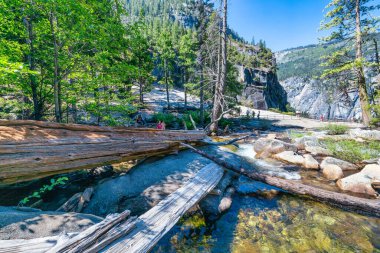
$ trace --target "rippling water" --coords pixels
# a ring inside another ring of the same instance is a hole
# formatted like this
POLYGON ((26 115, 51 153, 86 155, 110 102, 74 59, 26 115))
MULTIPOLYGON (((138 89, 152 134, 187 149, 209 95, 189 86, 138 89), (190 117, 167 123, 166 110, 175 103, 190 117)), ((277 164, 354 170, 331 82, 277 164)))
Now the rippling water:
MULTIPOLYGON (((380 252, 380 219, 348 212, 320 203, 281 193, 279 195, 266 198, 256 195, 246 196, 235 194, 231 209, 223 215, 216 221, 207 221, 207 217, 198 214, 182 219, 157 245, 152 252, 215 252, 219 253, 228 252, 311 252, 380 252)), ((254 159, 252 153, 252 144, 240 145, 236 153, 253 163, 261 162, 268 166, 269 171, 273 169, 272 163, 265 164, 266 162, 254 159)), ((300 175, 297 171, 287 171, 283 169, 275 169, 269 173, 285 176, 292 179, 299 179, 300 175)))

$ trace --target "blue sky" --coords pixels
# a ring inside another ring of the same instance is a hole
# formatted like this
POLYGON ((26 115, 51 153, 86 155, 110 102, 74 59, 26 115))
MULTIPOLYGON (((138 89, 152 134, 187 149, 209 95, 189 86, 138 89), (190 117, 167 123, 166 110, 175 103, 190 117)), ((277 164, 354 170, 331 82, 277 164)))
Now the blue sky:
POLYGON ((330 0, 229 0, 229 26, 243 37, 250 42, 253 35, 257 43, 259 39, 265 40, 268 47, 275 51, 305 45, 318 43, 318 38, 324 35, 318 31, 319 25, 324 15, 323 10, 330 0))

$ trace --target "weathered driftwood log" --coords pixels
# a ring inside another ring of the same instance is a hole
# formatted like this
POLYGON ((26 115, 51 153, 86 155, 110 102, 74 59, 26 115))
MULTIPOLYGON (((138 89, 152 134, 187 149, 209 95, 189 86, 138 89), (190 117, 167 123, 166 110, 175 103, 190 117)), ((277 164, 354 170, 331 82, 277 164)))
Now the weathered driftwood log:
POLYGON ((179 148, 179 142, 198 143, 206 137, 202 131, 165 131, 153 129, 133 128, 117 128, 69 124, 62 124, 34 121, 0 121, 0 185, 9 184, 82 169, 91 168, 103 165, 137 159, 141 159, 150 156, 171 153, 179 148))
POLYGON ((23 239, 19 240, 4 240, 0 241, 0 253, 34 253, 59 252, 96 253, 114 241, 130 232, 135 226, 137 219, 136 217, 132 217, 126 220, 130 213, 128 210, 120 214, 113 214, 108 216, 101 222, 92 226, 86 230, 80 233, 63 234, 58 236, 47 237, 27 240, 23 239))
POLYGON ((154 207, 136 219, 130 219, 124 222, 122 221, 129 215, 129 211, 116 215, 110 216, 101 222, 80 233, 27 240, 0 240, 0 253, 18 253, 22 252, 33 253, 58 252, 79 252, 84 253, 107 252, 117 253, 120 252, 148 252, 178 221, 185 213, 213 189, 218 183, 223 175, 223 169, 217 165, 213 164, 209 164, 203 168, 191 179, 180 188, 168 196, 154 207))
POLYGON ((318 201, 356 212, 380 217, 380 200, 376 199, 368 199, 351 196, 347 194, 339 193, 326 190, 304 184, 298 181, 285 179, 271 176, 242 168, 239 168, 234 165, 212 155, 206 153, 187 144, 182 143, 182 145, 207 158, 219 165, 229 170, 247 177, 282 189, 290 193, 301 196, 310 197, 318 201))
POLYGON ((90 187, 83 192, 77 193, 75 194, 59 208, 55 211, 66 212, 75 212, 80 213, 85 205, 89 202, 91 197, 93 193, 93 189, 94 188, 90 187))
MULTIPOLYGON (((108 216, 101 222, 93 226, 75 236, 74 237, 64 241, 58 241, 54 247, 47 251, 47 253, 66 253, 70 252, 74 253, 92 252, 87 250, 93 247, 100 243, 103 247, 107 245, 101 242, 105 237, 107 241, 109 241, 109 235, 107 235, 108 232, 126 219, 130 215, 130 211, 127 210, 120 214, 113 214, 108 216), (101 237, 106 236, 103 238, 101 237)), ((120 237, 131 231, 135 223, 135 219, 127 221, 128 226, 129 225, 127 230, 121 231, 117 234, 111 232, 112 238, 110 239, 115 240, 120 237)), ((102 249, 98 246, 97 247, 98 249, 102 249)), ((98 251, 91 251, 96 252, 98 251)))
POLYGON ((199 171, 194 178, 190 179, 184 186, 172 193, 158 204, 138 218, 138 221, 134 230, 130 233, 116 241, 108 247, 102 252, 113 253, 132 252, 136 253, 149 252, 154 246, 177 222, 186 212, 198 202, 217 185, 223 175, 223 169, 217 165, 213 164, 209 164, 199 171))

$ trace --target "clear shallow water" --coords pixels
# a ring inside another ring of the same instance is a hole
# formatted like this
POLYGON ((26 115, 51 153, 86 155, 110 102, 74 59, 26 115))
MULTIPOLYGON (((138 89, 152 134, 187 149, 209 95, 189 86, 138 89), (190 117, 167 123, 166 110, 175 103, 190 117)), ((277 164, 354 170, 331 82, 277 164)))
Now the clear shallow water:
POLYGON ((215 222, 207 222, 202 215, 195 215, 181 220, 157 245, 152 252, 261 252, 380 252, 380 219, 355 214, 312 201, 297 198, 284 194, 271 199, 266 199, 255 196, 235 196, 231 209, 215 222))
MULTIPOLYGON (((231 208, 216 221, 209 221, 200 213, 182 219, 155 247, 151 252, 215 252, 219 253, 230 252, 248 253, 263 252, 380 252, 380 219, 356 214, 313 201, 303 199, 282 193, 275 196, 269 194, 267 198, 257 195, 243 195, 235 194, 231 208)), ((319 178, 318 172, 288 171, 283 168, 274 168, 273 164, 254 158, 252 144, 242 144, 237 150, 230 147, 229 150, 243 157, 249 162, 253 164, 261 163, 261 167, 271 174, 278 175, 291 179, 308 178, 306 181, 331 190, 336 190, 335 186, 327 184, 326 180, 319 178)))

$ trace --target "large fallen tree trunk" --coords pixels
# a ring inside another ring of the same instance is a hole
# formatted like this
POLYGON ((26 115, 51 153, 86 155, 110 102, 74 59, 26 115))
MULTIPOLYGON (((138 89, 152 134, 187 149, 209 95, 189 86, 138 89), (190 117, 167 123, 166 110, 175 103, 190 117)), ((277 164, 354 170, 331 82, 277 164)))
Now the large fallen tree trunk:
POLYGON ((165 131, 153 129, 139 128, 104 127, 70 124, 62 124, 34 121, 0 121, 0 185, 9 184, 82 169, 93 168, 97 166, 144 158, 150 156, 172 153, 178 150, 180 142, 195 143, 200 142, 206 137, 202 131, 165 131))
POLYGON ((304 184, 298 181, 285 179, 267 175, 250 170, 240 168, 217 157, 206 153, 187 144, 182 143, 182 145, 207 158, 219 165, 229 170, 247 177, 254 180, 260 181, 287 191, 287 192, 301 196, 310 197, 318 201, 322 202, 359 213, 372 215, 380 218, 380 200, 368 199, 351 196, 347 194, 339 193, 326 190, 304 184))

